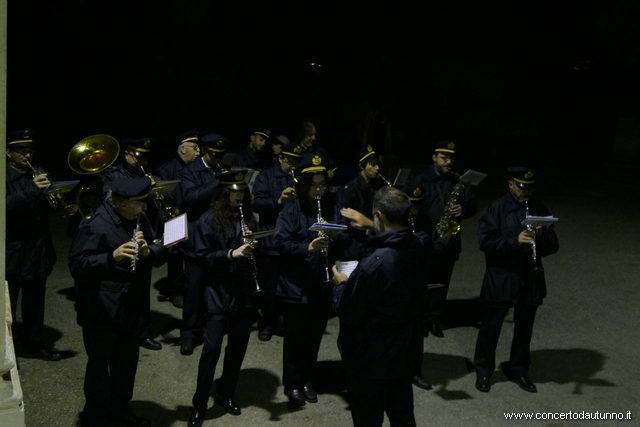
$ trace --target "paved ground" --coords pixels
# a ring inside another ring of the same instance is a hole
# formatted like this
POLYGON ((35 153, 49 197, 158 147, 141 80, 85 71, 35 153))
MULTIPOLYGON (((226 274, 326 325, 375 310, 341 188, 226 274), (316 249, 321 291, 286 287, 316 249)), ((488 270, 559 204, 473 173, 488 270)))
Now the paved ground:
MULTIPOLYGON (((526 425, 555 426, 638 425, 640 365, 637 316, 640 299, 638 288, 640 274, 638 216, 640 186, 620 181, 587 184, 583 179, 572 179, 568 175, 555 180, 538 194, 560 221, 557 227, 561 248, 559 253, 545 260, 549 295, 538 312, 532 345, 533 365, 529 376, 538 386, 538 394, 527 394, 496 371, 490 394, 480 393, 473 387, 475 376, 469 368, 477 332, 478 310, 477 298, 484 268, 483 258, 475 241, 475 220, 463 223, 464 253, 456 268, 450 293, 444 339, 426 338, 425 373, 435 385, 432 391, 414 390, 416 416, 419 426, 490 426, 513 425, 514 421, 505 420, 505 412, 601 412, 632 413, 632 421, 528 421, 526 425)), ((293 412, 288 408, 280 381, 282 339, 278 337, 267 343, 259 342, 254 331, 243 367, 236 397, 244 413, 238 417, 227 415, 216 406, 208 410, 205 426, 347 426, 351 423, 348 405, 336 374, 339 357, 336 347, 337 321, 332 319, 326 332, 320 355, 323 382, 319 402, 293 412)), ((59 262, 49 282, 46 319, 48 340, 69 357, 54 363, 19 358, 28 427, 75 426, 83 403, 82 384, 86 359, 72 303, 67 297, 72 284, 66 264, 69 241, 64 235, 64 221, 55 218, 59 262)), ((154 290, 152 304, 154 329, 165 348, 157 352, 141 349, 133 407, 136 412, 152 419, 155 427, 185 426, 192 396, 200 347, 193 356, 179 355, 180 312, 169 303, 157 301, 154 290)), ((477 194, 481 208, 501 193, 506 184, 490 177, 477 194)), ((508 317, 498 349, 498 363, 508 357, 512 323, 508 317)), ((166 274, 165 267, 154 273, 154 282, 166 274)))

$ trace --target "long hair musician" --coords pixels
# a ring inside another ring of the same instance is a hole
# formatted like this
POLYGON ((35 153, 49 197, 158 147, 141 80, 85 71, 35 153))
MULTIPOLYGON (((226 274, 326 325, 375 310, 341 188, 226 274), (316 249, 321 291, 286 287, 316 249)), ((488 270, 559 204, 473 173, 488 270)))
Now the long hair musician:
POLYGON ((188 422, 188 426, 200 426, 203 422, 218 360, 221 352, 224 331, 228 331, 228 341, 225 353, 222 375, 217 382, 214 401, 231 414, 240 415, 240 408, 233 398, 241 366, 246 352, 252 324, 255 319, 255 309, 251 307, 251 296, 255 289, 255 282, 252 276, 250 259, 253 255, 255 241, 242 238, 258 228, 251 209, 250 195, 244 180, 246 170, 234 170, 217 175, 220 184, 214 191, 210 210, 204 213, 196 225, 194 235, 190 237, 204 280, 204 299, 207 313, 203 332, 204 344, 199 363, 196 391, 192 400, 193 408, 188 422))
POLYGON ((331 254, 334 246, 330 240, 309 229, 316 222, 331 221, 338 217, 335 207, 327 203, 324 196, 328 183, 328 177, 324 159, 318 156, 314 156, 302 161, 299 167, 298 181, 295 185, 296 199, 286 205, 279 215, 276 225, 275 246, 281 256, 280 260, 277 293, 278 300, 282 305, 284 315, 283 382, 286 395, 293 406, 303 406, 307 402, 317 402, 317 394, 314 387, 318 351, 331 308, 331 289, 322 285, 327 279, 327 256, 331 254))

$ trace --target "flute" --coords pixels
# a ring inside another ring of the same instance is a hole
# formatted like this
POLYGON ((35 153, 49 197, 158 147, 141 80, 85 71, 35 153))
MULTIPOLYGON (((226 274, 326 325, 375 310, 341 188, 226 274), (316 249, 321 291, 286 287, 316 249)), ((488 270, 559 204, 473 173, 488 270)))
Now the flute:
POLYGON ((132 273, 136 271, 137 262, 139 258, 139 245, 137 241, 137 234, 140 230, 141 221, 141 217, 139 213, 137 216, 137 222, 136 227, 133 232, 133 234, 132 241, 136 244, 135 253, 134 257, 132 257, 131 263, 131 267, 132 273))

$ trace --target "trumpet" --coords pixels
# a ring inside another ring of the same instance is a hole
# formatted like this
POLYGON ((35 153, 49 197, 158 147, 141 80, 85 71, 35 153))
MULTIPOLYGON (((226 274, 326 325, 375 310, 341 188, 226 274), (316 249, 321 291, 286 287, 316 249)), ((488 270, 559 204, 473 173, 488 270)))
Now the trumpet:
MULTIPOLYGON (((249 257, 250 269, 250 274, 254 283, 255 287, 254 293, 252 298, 254 303, 260 304, 264 296, 264 290, 260 288, 257 278, 257 269, 256 260, 253 255, 249 257)), ((242 202, 238 202, 238 207, 240 215, 240 220, 242 235, 242 240, 243 244, 249 244, 253 247, 256 241, 250 237, 250 231, 245 221, 242 202)))
MULTIPOLYGON (((66 218, 70 217, 78 211, 78 206, 73 204, 71 205, 66 204, 62 198, 59 191, 49 192, 44 196, 54 211, 56 211, 61 207, 62 209, 63 217, 66 218)), ((37 177, 39 175, 44 174, 44 172, 33 167, 30 162, 26 161, 27 164, 31 170, 33 178, 37 177)))
MULTIPOLYGON (((542 269, 538 264, 537 249, 536 240, 536 232, 532 224, 527 224, 527 230, 532 232, 534 237, 531 242, 532 256, 532 261, 533 265, 532 272, 542 271, 542 269)), ((525 216, 528 217, 530 216, 529 207, 529 201, 528 198, 525 202, 525 216)))
POLYGON ((141 222, 141 216, 139 213, 137 216, 137 220, 136 227, 133 232, 133 234, 132 241, 136 244, 135 253, 131 260, 131 264, 130 265, 132 272, 136 272, 137 263, 139 259, 139 245, 137 241, 137 234, 140 230, 141 222))
MULTIPOLYGON (((326 275, 324 283, 332 283, 329 273, 328 249, 324 247, 321 251, 324 256, 325 275, 326 275)), ((317 223, 321 224, 326 222, 322 216, 321 207, 321 197, 316 195, 317 209, 317 223)), ((328 234, 321 230, 318 232, 318 236, 324 239, 328 242, 329 238, 328 234)))
POLYGON ((392 183, 381 175, 379 172, 377 175, 377 179, 378 178, 385 182, 387 186, 391 187, 392 185, 392 183))

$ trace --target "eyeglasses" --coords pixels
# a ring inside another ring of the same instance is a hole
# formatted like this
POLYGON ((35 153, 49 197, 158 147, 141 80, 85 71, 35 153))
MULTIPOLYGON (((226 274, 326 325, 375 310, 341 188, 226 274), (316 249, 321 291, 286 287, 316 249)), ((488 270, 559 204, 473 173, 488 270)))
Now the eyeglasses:
POLYGON ((313 184, 312 184, 311 188, 313 188, 323 190, 327 188, 328 184, 325 182, 319 182, 321 183, 313 184))
POLYGON ((35 151, 34 149, 23 148, 21 149, 11 150, 18 154, 22 156, 33 155, 35 151))
POLYGON ((194 150, 195 151, 200 151, 200 146, 196 144, 192 144, 194 145, 185 145, 188 147, 194 150))

